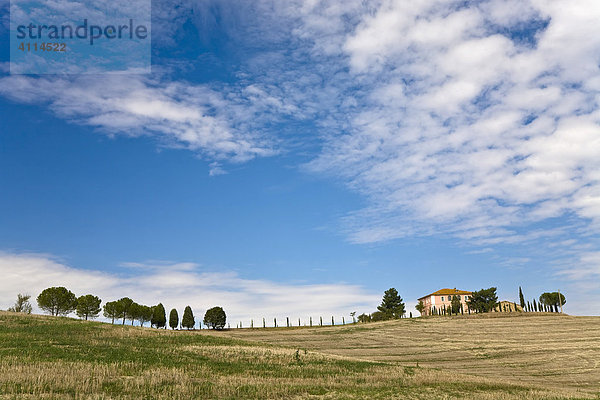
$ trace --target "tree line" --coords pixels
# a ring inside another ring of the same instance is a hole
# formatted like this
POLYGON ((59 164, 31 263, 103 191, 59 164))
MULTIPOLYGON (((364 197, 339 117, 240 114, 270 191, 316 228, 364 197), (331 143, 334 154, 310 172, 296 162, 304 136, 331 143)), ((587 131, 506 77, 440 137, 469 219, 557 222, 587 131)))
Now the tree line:
MULTIPOLYGON (((64 287, 52 287, 44 290, 37 296, 37 302, 40 309, 54 316, 66 316, 74 311, 79 317, 86 320, 97 318, 101 312, 112 323, 119 321, 124 325, 128 319, 133 326, 136 321, 142 326, 149 322, 153 328, 167 328, 166 312, 162 302, 154 306, 140 305, 128 297, 105 303, 104 308, 100 307, 102 302, 100 298, 91 294, 76 297, 74 293, 64 287)), ((439 308, 431 307, 429 315, 455 315, 474 312, 483 313, 494 311, 559 312, 559 307, 567 303, 565 296, 557 292, 546 292, 539 296, 538 301, 525 301, 521 287, 519 287, 520 311, 515 303, 502 305, 498 300, 495 287, 472 292, 466 303, 467 309, 463 310, 463 304, 458 296, 452 296, 450 305, 439 308)), ((382 302, 374 313, 358 315, 358 322, 382 321, 406 317, 406 309, 402 298, 394 287, 384 291, 382 302)), ((168 326, 173 329, 180 327, 187 329, 195 329, 196 320, 189 304, 185 309, 181 321, 177 309, 172 309, 169 314, 168 326)), ((217 306, 206 311, 203 321, 208 328, 223 329, 226 324, 226 315, 223 309, 217 306)), ((19 294, 15 303, 8 311, 28 313, 32 312, 29 295, 19 294)), ((415 307, 423 316, 425 309, 424 302, 420 301, 415 307)), ((356 323, 355 312, 351 312, 352 320, 356 323)), ((289 318, 287 317, 286 326, 291 327, 289 318)), ((319 326, 323 326, 323 318, 320 317, 319 326)), ((255 328, 252 320, 249 327, 255 328)), ((330 324, 335 325, 333 316, 330 324)), ((278 327, 276 318, 273 326, 278 327)), ((309 325, 313 326, 312 316, 309 325)), ((265 318, 262 327, 266 327, 265 318)), ((238 328, 243 327, 240 322, 238 328)))
MULTIPOLYGON (((128 319, 133 326, 136 321, 143 327, 145 323, 150 322, 151 326, 157 328, 166 328, 167 323, 165 307, 160 303, 154 306, 140 305, 127 296, 114 301, 107 302, 101 307, 102 300, 97 296, 88 294, 77 297, 73 292, 64 287, 50 287, 42 291, 36 299, 39 308, 53 316, 65 316, 75 312, 77 316, 85 320, 97 318, 101 313, 114 324, 118 319, 124 325, 128 319)), ((180 326, 186 329, 195 329, 196 320, 189 304, 184 310, 183 317, 180 322, 177 310, 172 308, 169 317, 169 327, 176 329, 180 326)), ((203 321, 207 327, 215 329, 223 329, 226 323, 226 315, 222 307, 216 306, 206 311, 203 321)), ((30 295, 19 294, 14 306, 7 311, 31 313, 32 307, 29 301, 30 295)))

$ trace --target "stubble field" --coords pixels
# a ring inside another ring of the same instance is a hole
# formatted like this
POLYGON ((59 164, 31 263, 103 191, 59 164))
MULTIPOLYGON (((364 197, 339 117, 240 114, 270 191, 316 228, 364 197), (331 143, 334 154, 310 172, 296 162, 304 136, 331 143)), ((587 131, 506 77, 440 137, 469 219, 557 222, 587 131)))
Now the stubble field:
POLYGON ((322 327, 310 329, 286 329, 275 332, 264 330, 232 330, 227 336, 283 346, 294 346, 355 359, 414 365, 462 374, 486 377, 496 381, 537 385, 558 390, 563 389, 600 393, 600 317, 579 317, 542 313, 492 313, 485 315, 424 318, 337 327, 322 327))
POLYGON ((145 398, 152 399, 240 398, 391 399, 535 399, 596 398, 600 397, 600 317, 523 316, 506 318, 439 318, 336 327, 250 330, 176 332, 33 315, 29 316, 0 312, 0 399, 42 398, 71 399, 145 398))

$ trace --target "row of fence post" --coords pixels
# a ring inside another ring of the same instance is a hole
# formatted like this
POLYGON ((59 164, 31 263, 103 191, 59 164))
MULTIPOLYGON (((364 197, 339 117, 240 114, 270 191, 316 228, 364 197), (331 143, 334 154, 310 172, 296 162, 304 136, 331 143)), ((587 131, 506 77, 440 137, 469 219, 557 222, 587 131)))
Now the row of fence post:
MULTIPOLYGON (((276 316, 273 320, 273 327, 277 328, 279 325, 276 316)), ((286 317, 286 327, 292 327, 289 317, 286 317)), ((266 320, 263 316, 262 321, 262 328, 267 328, 266 320)), ((313 317, 309 317, 308 326, 313 327, 313 317)), ((318 326, 324 326, 323 319, 322 315, 319 318, 319 322, 318 326)), ((236 324, 236 328, 243 328, 243 322, 241 321, 236 324)), ((250 328, 255 328, 254 323, 254 319, 250 319, 250 328)), ((333 315, 331 318, 331 326, 335 326, 335 318, 333 315)), ((341 318, 342 325, 346 325, 345 317, 343 315, 341 318)), ((298 327, 302 326, 301 318, 298 318, 298 327)), ((356 319, 354 317, 352 324, 356 323, 356 319)))

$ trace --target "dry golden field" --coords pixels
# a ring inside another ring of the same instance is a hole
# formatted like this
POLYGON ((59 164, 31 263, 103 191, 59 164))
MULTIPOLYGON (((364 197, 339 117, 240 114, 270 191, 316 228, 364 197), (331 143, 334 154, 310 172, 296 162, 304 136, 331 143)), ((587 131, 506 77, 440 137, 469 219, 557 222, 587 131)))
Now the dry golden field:
POLYGON ((563 315, 539 313, 497 314, 492 313, 485 315, 404 319, 397 321, 330 327, 287 329, 238 329, 218 334, 259 342, 319 351, 325 354, 350 357, 356 360, 383 361, 408 366, 420 366, 453 373, 479 376, 506 382, 537 385, 558 390, 570 389, 600 395, 600 317, 575 317, 563 315))
POLYGON ((217 332, 199 331, 171 331, 82 321, 74 319, 0 312, 0 399, 515 399, 597 399, 600 395, 598 376, 599 342, 599 318, 579 318, 550 316, 495 318, 401 320, 387 323, 306 329, 248 329, 217 332))

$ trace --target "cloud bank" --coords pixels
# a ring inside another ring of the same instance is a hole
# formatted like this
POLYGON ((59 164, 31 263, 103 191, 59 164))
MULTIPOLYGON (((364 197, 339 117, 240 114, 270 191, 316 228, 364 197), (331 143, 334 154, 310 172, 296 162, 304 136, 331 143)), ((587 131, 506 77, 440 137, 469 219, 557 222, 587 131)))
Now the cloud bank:
POLYGON ((279 325, 284 324, 286 316, 296 325, 299 318, 308 325, 310 316, 316 324, 320 315, 330 323, 332 315, 340 324, 342 316, 349 320, 351 311, 372 312, 380 300, 380 295, 369 293, 359 286, 341 283, 321 284, 284 284, 260 279, 245 279, 232 272, 203 272, 199 265, 192 263, 123 263, 121 273, 112 273, 74 268, 49 255, 37 254, 18 254, 2 252, 0 256, 0 272, 4 277, 0 283, 0 310, 10 307, 18 292, 31 294, 35 312, 41 312, 35 304, 35 298, 43 289, 53 286, 65 286, 78 296, 89 293, 100 296, 104 303, 126 296, 141 304, 152 305, 162 302, 167 310, 177 308, 180 314, 188 304, 192 307, 197 321, 201 319, 208 308, 218 305, 223 307, 227 314, 229 323, 234 327, 240 321, 248 328, 252 318, 256 326, 262 326, 263 316, 269 326, 273 326, 273 318, 277 318, 279 325))

